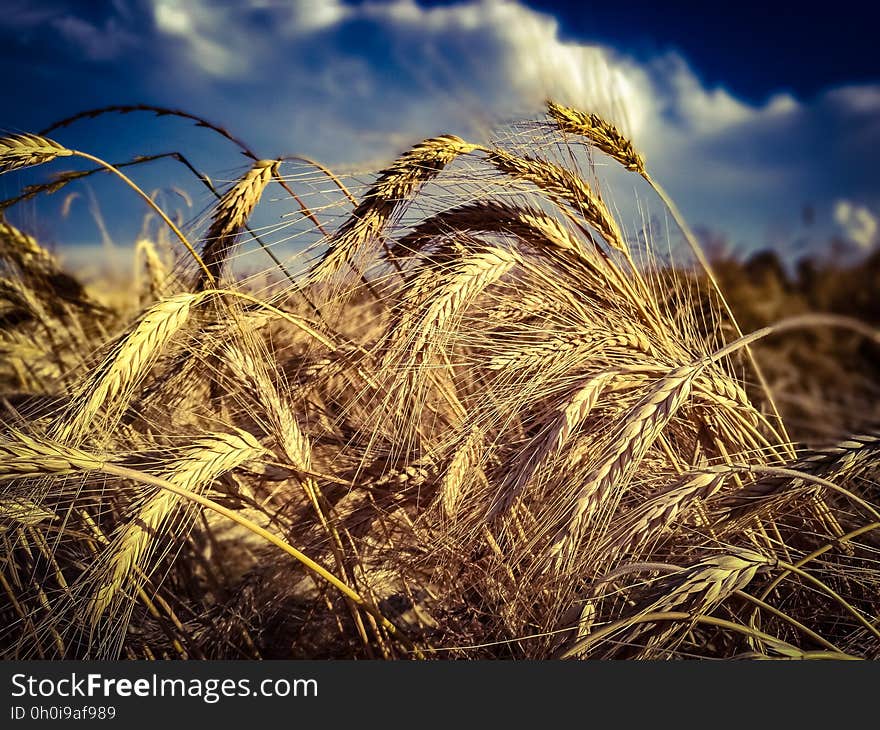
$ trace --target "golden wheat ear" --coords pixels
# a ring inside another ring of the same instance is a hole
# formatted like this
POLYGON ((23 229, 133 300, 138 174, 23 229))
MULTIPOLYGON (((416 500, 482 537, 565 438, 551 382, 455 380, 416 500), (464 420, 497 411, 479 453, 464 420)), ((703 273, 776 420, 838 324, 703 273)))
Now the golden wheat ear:
POLYGON ((31 134, 19 134, 0 138, 0 173, 48 163, 59 157, 71 156, 75 153, 51 139, 31 134))
POLYGON ((32 500, 23 497, 4 496, 0 498, 0 532, 10 526, 28 526, 32 527, 44 522, 58 520, 58 515, 51 511, 44 508, 32 500))
MULTIPOLYGON (((90 616, 93 623, 97 623, 103 614, 117 599, 142 567, 148 575, 154 567, 145 565, 153 553, 155 543, 180 506, 187 503, 179 495, 158 488, 152 496, 143 503, 129 521, 120 525, 108 550, 105 562, 97 566, 97 575, 101 580, 90 604, 90 616)), ((171 483, 191 492, 200 493, 218 477, 263 454, 265 450, 251 434, 238 430, 234 433, 206 434, 182 451, 182 455, 168 467, 163 477, 171 483)))
POLYGON ((154 300, 160 298, 165 283, 169 275, 166 266, 153 243, 150 239, 143 238, 137 241, 135 248, 135 254, 141 256, 147 277, 149 297, 154 300))
POLYGON ((205 275, 209 273, 216 279, 220 278, 224 265, 248 219, 260 200, 264 190, 275 174, 280 163, 276 160, 260 160, 254 164, 220 200, 207 233, 204 246, 201 254, 206 268, 201 273, 198 287, 203 288, 210 283, 205 275))
POLYGON ((546 160, 527 156, 514 156, 500 149, 494 149, 487 152, 486 159, 500 172, 512 178, 532 183, 546 194, 556 205, 567 204, 591 226, 596 229, 610 246, 625 253, 629 253, 626 242, 620 227, 601 198, 583 179, 566 169, 546 160))
POLYGON ((595 114, 590 114, 547 100, 547 113, 556 123, 560 130, 566 133, 585 137, 597 148, 619 162, 627 169, 645 175, 646 169, 642 156, 638 154, 633 145, 615 126, 595 114))
POLYGON ((58 273, 60 269, 58 262, 55 257, 40 245, 34 237, 25 233, 11 224, 0 213, 0 254, 9 258, 23 270, 35 269, 47 273, 58 273))
POLYGON ((315 282, 327 280, 352 261, 361 248, 376 238, 399 209, 422 185, 434 179, 451 163, 458 157, 476 150, 477 146, 466 142, 455 135, 444 135, 425 140, 403 154, 390 166, 381 172, 373 187, 366 193, 351 215, 333 236, 326 253, 319 263, 314 267, 311 278, 315 282))
POLYGON ((114 349, 83 383, 66 409, 50 428, 53 438, 63 442, 80 440, 90 428, 110 422, 124 410, 136 388, 173 337, 185 326, 193 307, 207 295, 203 294, 182 293, 160 300, 145 311, 132 331, 123 338, 114 349), (106 409, 105 420, 97 418, 102 409, 106 409))

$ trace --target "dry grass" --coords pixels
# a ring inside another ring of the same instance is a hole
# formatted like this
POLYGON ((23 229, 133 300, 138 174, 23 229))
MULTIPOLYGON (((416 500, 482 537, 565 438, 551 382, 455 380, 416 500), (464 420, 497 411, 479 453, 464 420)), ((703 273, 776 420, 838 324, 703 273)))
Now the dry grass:
MULTIPOLYGON (((0 589, 0 650, 4 657, 312 657, 873 658, 880 657, 878 435, 868 427, 880 414, 842 403, 836 420, 827 405, 847 389, 846 368, 864 404, 876 393, 878 332, 849 318, 805 315, 776 325, 751 310, 756 278, 735 261, 693 272, 686 257, 661 260, 649 230, 629 237, 598 189, 591 156, 601 153, 655 185, 632 143, 604 119, 550 102, 547 119, 485 145, 450 136, 431 137, 407 151, 359 191, 315 165, 352 202, 341 222, 290 189, 282 161, 262 161, 227 130, 181 112, 148 107, 117 107, 80 114, 45 133, 102 113, 147 111, 190 119, 243 149, 252 166, 218 198, 201 237, 195 224, 184 231, 144 193, 166 230, 154 240, 179 243, 181 258, 172 267, 147 238, 137 245, 147 276, 109 302, 63 269, 35 238, 0 220, 0 589), (274 179, 302 211, 293 234, 312 244, 268 271, 242 273, 238 245, 251 236, 279 263, 269 228, 254 232, 248 222, 274 179), (802 422, 821 420, 837 445, 826 447, 802 422), (836 371, 822 396, 797 387, 836 371), (782 423, 767 398, 768 384, 781 399, 782 423), (793 443, 786 433, 805 434, 810 443, 793 443)), ((118 168, 35 135, 0 140, 0 166, 5 172, 66 157, 89 160, 140 191, 118 168)), ((80 177, 75 171, 57 179, 70 186, 80 177)), ((810 307, 779 308, 779 318, 810 307)), ((32 185, 28 197, 53 190, 32 185)))

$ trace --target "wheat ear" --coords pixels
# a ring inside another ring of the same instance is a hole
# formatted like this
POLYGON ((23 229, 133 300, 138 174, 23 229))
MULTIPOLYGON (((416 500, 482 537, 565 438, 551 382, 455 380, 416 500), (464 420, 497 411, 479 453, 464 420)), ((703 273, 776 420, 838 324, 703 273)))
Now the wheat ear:
MULTIPOLYGON (((710 613, 734 593, 747 587, 759 572, 768 570, 775 566, 776 562, 755 551, 738 548, 725 554, 709 556, 683 570, 679 570, 672 566, 664 566, 677 572, 661 580, 654 588, 653 593, 660 592, 660 597, 647 602, 631 616, 613 624, 616 645, 633 645, 638 638, 654 628, 656 623, 641 621, 642 617, 665 614, 670 612, 694 619, 710 613)), ((610 634, 611 626, 584 637, 564 653, 563 658, 583 654, 601 638, 610 634)), ((659 642, 673 632, 674 628, 654 633, 640 653, 641 657, 648 657, 659 642)))
MULTIPOLYGON (((182 498, 176 494, 160 489, 155 492, 138 510, 131 520, 118 529, 109 547, 106 562, 100 569, 101 581, 92 599, 89 610, 91 622, 96 624, 102 615, 126 588, 132 578, 148 559, 163 527, 171 521, 182 498)), ((263 454, 265 450, 253 436, 237 429, 236 433, 220 433, 203 436, 184 449, 182 454, 170 465, 162 476, 167 481, 190 492, 199 493, 220 476, 263 454)), ((151 571, 147 568, 143 572, 148 575, 151 571)))
POLYGON ((168 275, 165 265, 157 252, 155 247, 149 239, 143 238, 138 241, 135 248, 136 254, 142 254, 144 263, 146 270, 149 283, 149 294, 152 299, 157 299, 161 297, 161 294, 168 275))
POLYGON ((589 114, 548 100, 547 105, 548 114, 556 123, 560 130, 566 133, 585 137, 596 147, 629 170, 644 174, 646 169, 643 158, 637 153, 632 143, 613 125, 595 114, 589 114))
POLYGON ((58 516, 53 512, 26 498, 14 496, 0 496, 0 533, 5 529, 3 521, 18 525, 33 526, 43 522, 55 520, 58 516))
MULTIPOLYGON (((421 353, 437 333, 444 334, 446 326, 467 303, 510 271, 519 260, 514 252, 496 247, 488 247, 474 253, 466 255, 442 276, 418 316, 403 318, 391 339, 400 339, 401 347, 407 345, 402 333, 413 332, 413 337, 409 352, 416 354, 421 353)), ((434 277, 436 272, 428 272, 434 277)))
POLYGON ((7 437, 0 438, 0 481, 49 474, 66 474, 82 471, 97 471, 103 467, 105 460, 99 457, 76 448, 32 436, 14 429, 7 429, 7 437))
POLYGON ((439 501, 445 515, 450 518, 455 516, 462 496, 467 477, 477 465, 479 457, 482 451, 483 439, 482 430, 477 426, 472 426, 455 451, 440 484, 439 495, 439 501))
POLYGON ((59 157, 71 156, 75 153, 54 141, 45 137, 31 134, 18 134, 0 138, 0 173, 47 163, 59 157))
POLYGON ((615 554, 638 553, 650 540, 659 540, 663 534, 687 508, 695 500, 706 500, 719 492, 723 487, 725 482, 736 470, 727 465, 718 465, 681 476, 678 484, 651 499, 645 504, 639 507, 635 517, 627 525, 614 545, 615 554))
MULTIPOLYGON (((594 145, 619 162, 627 169, 638 173, 652 188, 670 213, 717 295, 738 336, 742 337, 742 330, 721 288, 713 268, 702 248, 675 203, 660 184, 649 174, 643 160, 635 151, 632 145, 614 126, 595 115, 591 115, 547 101, 548 112, 562 131, 584 136, 594 145)), ((783 437, 783 446, 793 457, 794 451, 790 446, 786 430, 768 382, 751 349, 745 346, 747 356, 765 394, 783 437)))
POLYGON ((60 267, 56 258, 39 244, 35 238, 23 232, 8 222, 4 217, 0 214, 0 242, 2 253, 14 261, 19 268, 26 272, 34 270, 43 273, 55 273, 59 271, 60 267))
POLYGON ((509 176, 530 182, 540 189, 557 204, 564 202, 581 215, 586 222, 598 231, 610 246, 629 255, 624 237, 616 221, 602 200, 583 179, 566 169, 546 160, 525 156, 516 156, 499 149, 487 150, 487 160, 501 172, 509 176))
POLYGON ((201 289, 211 283, 205 272, 219 280, 224 264, 233 248, 238 237, 260 199, 264 190, 275 174, 280 163, 276 160, 259 160, 240 179, 236 184, 221 197, 214 212, 201 254, 206 270, 201 272, 198 284, 201 289))
POLYGON ((132 332, 124 338, 79 389, 79 393, 50 430, 51 437, 62 442, 79 440, 88 428, 94 428, 96 415, 104 408, 106 421, 121 412, 127 405, 129 395, 147 374, 149 369, 175 334, 186 324, 192 308, 205 294, 182 293, 163 300, 150 307, 142 316, 132 332))
POLYGON ((233 344, 226 348, 224 361, 230 366, 235 376, 247 385, 253 395, 265 409, 279 444, 285 456, 294 468, 307 472, 311 470, 311 449, 308 438, 302 431, 287 401, 281 397, 275 384, 266 369, 243 347, 233 344))
POLYGON ((589 416, 609 381, 614 377, 614 373, 601 373, 591 377, 575 391, 568 401, 560 406, 555 414, 555 420, 533 439, 517 461, 517 467, 510 470, 509 475, 502 486, 502 496, 490 512, 490 517, 497 517, 508 512, 538 472, 547 465, 554 456, 558 454, 578 428, 589 416))
POLYGON ((394 244, 393 252, 403 254, 420 250, 431 239, 465 233, 501 233, 515 236, 523 241, 549 245, 559 250, 584 253, 583 246, 558 220, 540 211, 524 206, 512 206, 499 201, 485 200, 474 203, 468 203, 440 213, 425 220, 394 244))
POLYGON ((701 367, 692 365, 677 368, 661 379, 639 403, 630 411, 622 425, 611 434, 599 465, 585 479, 576 497, 575 506, 567 526, 557 534, 550 552, 563 560, 570 556, 585 526, 591 522, 606 505, 606 498, 614 491, 620 493, 626 486, 631 476, 641 463, 648 450, 660 435, 666 425, 689 396, 692 382, 701 367))
POLYGON ((418 187, 434 178, 449 164, 459 156, 473 151, 477 147, 453 135, 445 135, 423 141, 402 155, 390 166, 379 174, 377 181, 363 197, 351 215, 330 240, 329 247, 321 261, 314 267, 311 277, 314 282, 324 281, 335 275, 355 254, 361 247, 376 239, 394 214, 418 187))
MULTIPOLYGON (((0 479, 23 475, 31 476, 89 471, 98 471, 121 478, 156 487, 176 495, 182 499, 211 510, 227 518, 280 549, 295 559, 309 570, 338 589, 343 595, 374 616, 391 634, 412 646, 396 627, 372 604, 319 564, 281 538, 242 515, 200 494, 186 489, 174 482, 113 463, 109 460, 55 443, 43 438, 33 438, 14 430, 10 432, 16 441, 0 440, 0 479)), ((423 653, 416 647, 412 647, 415 655, 421 658, 423 653)), ((246 439, 244 432, 238 432, 246 439)))

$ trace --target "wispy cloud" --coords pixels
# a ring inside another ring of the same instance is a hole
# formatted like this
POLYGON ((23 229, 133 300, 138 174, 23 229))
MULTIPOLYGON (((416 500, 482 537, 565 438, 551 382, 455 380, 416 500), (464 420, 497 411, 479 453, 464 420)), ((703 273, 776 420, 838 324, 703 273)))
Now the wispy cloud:
POLYGON ((226 29, 228 18, 205 3, 195 0, 184 2, 177 0, 153 0, 153 16, 158 32, 167 38, 178 39, 186 52, 186 59, 195 70, 211 76, 232 78, 245 74, 248 70, 248 57, 233 45, 223 41, 223 36, 235 35, 235 26, 231 25, 226 29))
POLYGON ((96 25, 71 15, 65 15, 51 19, 50 23, 64 39, 82 51, 86 58, 95 61, 109 61, 117 58, 129 48, 135 48, 138 44, 136 35, 123 28, 114 18, 107 19, 102 25, 96 25))

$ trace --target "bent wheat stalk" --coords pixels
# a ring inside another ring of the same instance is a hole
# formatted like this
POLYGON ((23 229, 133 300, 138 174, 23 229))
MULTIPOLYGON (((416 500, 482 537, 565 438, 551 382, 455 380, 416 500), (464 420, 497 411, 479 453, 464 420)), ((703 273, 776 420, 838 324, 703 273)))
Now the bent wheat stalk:
POLYGON ((89 428, 93 427, 96 416, 104 407, 106 420, 110 420, 127 406, 129 396, 146 375, 149 369, 175 334, 186 324, 192 307, 205 297, 205 293, 198 294, 184 293, 170 297, 155 304, 146 311, 132 332, 123 339, 112 354, 108 356, 80 388, 77 396, 50 429, 50 436, 59 442, 78 441, 89 428))
MULTIPOLYGON (((143 565, 152 554, 155 542, 163 527, 172 520, 182 499, 179 494, 160 489, 138 509, 130 521, 121 525, 109 546, 106 555, 106 564, 99 568, 99 584, 89 606, 91 624, 97 624, 104 612, 114 604, 126 590, 133 577, 142 571, 148 577, 152 571, 143 565)), ((159 477, 191 493, 199 493, 223 474, 261 456, 266 451, 253 436, 238 429, 236 433, 221 433, 205 435, 186 447, 178 458, 159 477)))
POLYGON ((57 444, 48 439, 32 437, 16 432, 16 442, 0 441, 0 480, 20 474, 23 467, 28 475, 70 473, 80 471, 95 471, 160 488, 183 499, 218 513, 277 547, 295 559, 312 572, 332 585, 344 595, 370 614, 393 636, 410 647, 417 657, 422 658, 422 652, 409 641, 396 626, 385 617, 380 610, 319 564, 281 538, 242 515, 204 496, 165 479, 117 464, 108 459, 57 444))

